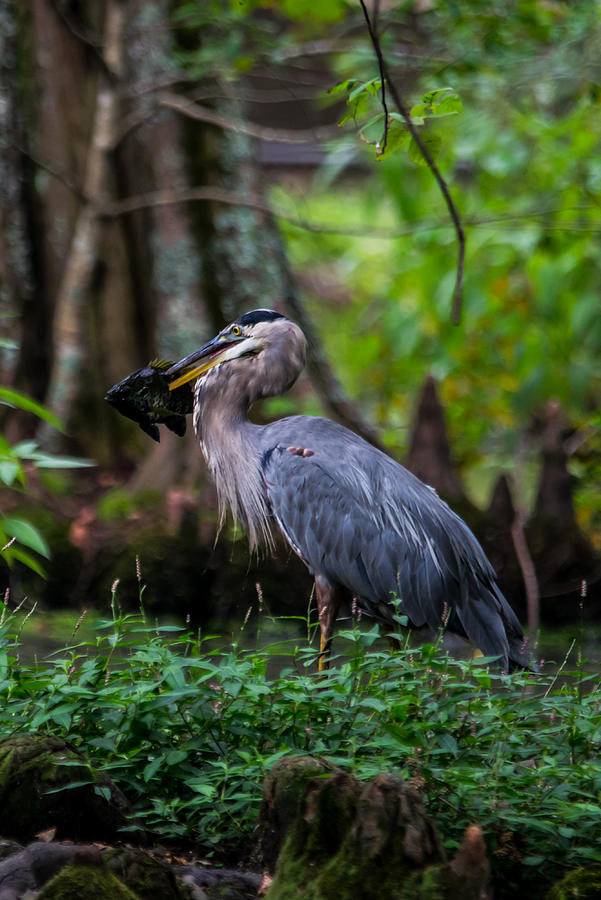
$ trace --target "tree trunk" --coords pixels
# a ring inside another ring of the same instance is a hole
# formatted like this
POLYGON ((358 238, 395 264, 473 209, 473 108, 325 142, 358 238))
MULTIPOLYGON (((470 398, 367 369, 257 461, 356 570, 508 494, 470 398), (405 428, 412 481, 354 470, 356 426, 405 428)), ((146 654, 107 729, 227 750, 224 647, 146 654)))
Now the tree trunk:
MULTIPOLYGON (((156 106, 156 87, 170 74, 176 75, 173 61, 173 39, 169 24, 169 4, 163 0, 150 5, 142 0, 136 0, 131 5, 134 14, 129 22, 127 46, 128 85, 131 98, 129 116, 131 121, 140 123, 133 136, 137 150, 135 164, 139 165, 140 155, 144 159, 153 190, 185 190, 189 183, 182 146, 183 132, 181 119, 170 109, 156 106)), ((184 202, 152 207, 149 212, 151 230, 148 243, 152 294, 154 299, 153 334, 154 352, 165 358, 178 359, 205 340, 210 329, 201 300, 201 278, 199 257, 191 227, 189 209, 184 202)))
POLYGON ((95 107, 84 170, 82 203, 78 212, 65 266, 59 286, 55 306, 53 335, 54 349, 47 403, 53 412, 66 421, 77 393, 82 365, 86 352, 83 323, 86 298, 89 294, 95 267, 98 261, 104 226, 100 214, 111 189, 111 164, 109 153, 114 144, 118 110, 117 78, 121 75, 123 64, 124 7, 120 0, 107 0, 106 5, 103 44, 104 59, 108 70, 98 72, 95 107))

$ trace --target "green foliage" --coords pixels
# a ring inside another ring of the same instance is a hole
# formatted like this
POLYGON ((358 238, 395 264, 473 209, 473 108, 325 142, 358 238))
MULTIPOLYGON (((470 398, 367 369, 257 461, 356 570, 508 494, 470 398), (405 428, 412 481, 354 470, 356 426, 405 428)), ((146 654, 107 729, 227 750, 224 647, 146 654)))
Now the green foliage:
POLYGON ((219 0, 203 0, 203 2, 182 2, 175 7, 172 18, 184 36, 180 48, 175 55, 175 60, 193 79, 204 79, 216 76, 220 79, 232 80, 259 63, 281 64, 287 50, 294 47, 295 39, 321 35, 324 24, 333 24, 343 19, 349 7, 348 0, 323 0, 318 5, 309 0, 280 0, 276 3, 266 3, 262 0, 245 0, 241 2, 224 3, 219 0), (272 6, 272 15, 255 15, 256 11, 265 6, 272 6))
MULTIPOLYGON (((37 469, 70 469, 91 466, 91 461, 69 457, 62 457, 41 450, 35 441, 28 440, 12 445, 0 433, 0 482, 11 491, 25 492, 27 487, 26 466, 32 466, 37 469)), ((0 508, 0 551, 7 562, 18 561, 40 575, 44 575, 44 569, 40 564, 36 555, 31 555, 31 551, 46 558, 50 556, 49 548, 42 534, 28 521, 18 518, 6 516, 0 508)), ((37 416, 56 428, 62 430, 61 424, 52 413, 40 404, 19 392, 0 387, 0 404, 19 409, 37 416)))
MULTIPOLYGON (((413 93, 422 92, 441 73, 437 61, 444 58, 444 84, 453 84, 453 93, 426 93, 410 112, 421 119, 434 107, 464 103, 462 116, 440 116, 434 134, 442 139, 439 162, 468 232, 462 327, 450 327, 450 297, 455 276, 456 245, 446 208, 429 170, 413 165, 421 156, 394 118, 389 129, 390 148, 408 152, 385 153, 364 181, 342 172, 336 159, 314 177, 313 190, 278 187, 274 194, 279 204, 325 230, 315 235, 282 221, 295 271, 327 271, 328 277, 305 281, 308 300, 330 356, 349 393, 376 422, 394 453, 403 453, 414 400, 428 371, 440 379, 455 459, 468 475, 478 503, 486 502, 496 473, 514 466, 518 447, 549 399, 559 399, 568 419, 588 437, 570 464, 582 481, 578 490, 578 514, 582 525, 601 547, 597 510, 601 507, 598 467, 599 428, 595 411, 601 402, 601 317, 599 311, 601 276, 597 247, 601 170, 595 148, 601 139, 598 93, 601 17, 596 4, 557 4, 544 9, 536 4, 431 4, 418 20, 428 37, 411 34, 426 59, 413 93)), ((337 56, 334 65, 348 96, 374 78, 375 60, 358 50, 337 56)), ((381 21, 381 33, 403 25, 403 13, 397 8, 381 21)), ((369 142, 382 140, 382 117, 361 132, 369 142)), ((387 44, 388 61, 403 88, 403 67, 387 44)), ((364 103, 377 102, 364 88, 364 103)))
POLYGON ((278 205, 318 227, 314 233, 282 221, 293 265, 329 353, 350 395, 379 426, 392 450, 403 453, 412 400, 429 370, 441 380, 455 456, 483 502, 499 468, 511 469, 524 436, 549 399, 558 399, 572 423, 590 435, 571 466, 583 480, 578 491, 578 515, 600 547, 598 461, 599 429, 591 414, 601 402, 601 317, 599 311, 601 280, 597 242, 601 188, 599 101, 601 14, 593 0, 580 3, 466 3, 390 4, 378 11, 378 29, 388 69, 451 191, 467 231, 463 326, 450 327, 450 301, 456 266, 456 241, 441 194, 389 93, 386 145, 379 70, 358 5, 341 2, 314 5, 309 17, 305 0, 290 0, 285 4, 270 4, 270 15, 261 15, 260 4, 183 4, 175 15, 188 36, 201 35, 198 47, 188 48, 181 59, 195 77, 211 78, 217 71, 244 95, 253 86, 239 75, 254 64, 285 81, 291 65, 307 65, 318 45, 322 84, 315 88, 315 106, 346 102, 339 144, 329 144, 326 163, 312 183, 293 181, 272 191, 278 205), (363 166, 344 171, 345 160, 363 166), (325 277, 307 278, 306 273, 323 271, 325 277))
POLYGON ((248 652, 235 644, 219 651, 212 636, 192 636, 177 626, 158 628, 141 615, 116 615, 96 623, 97 639, 74 644, 38 665, 24 666, 17 661, 16 619, 4 616, 0 624, 0 731, 7 733, 39 730, 68 738, 114 779, 134 804, 139 822, 170 839, 191 839, 217 855, 247 843, 259 808, 261 778, 277 759, 290 754, 314 754, 366 778, 380 771, 396 769, 416 784, 450 851, 457 847, 466 826, 474 822, 483 826, 498 880, 500 896, 515 896, 516 886, 538 897, 547 879, 596 857, 601 836, 601 714, 598 701, 599 676, 588 675, 580 668, 553 676, 498 676, 479 663, 459 663, 438 655, 434 645, 392 654, 380 649, 377 628, 342 632, 335 666, 322 677, 315 676, 316 649, 287 642, 248 652), (286 668, 269 675, 277 661, 286 668))
POLYGON ((48 422, 60 431, 62 431, 62 427, 58 419, 48 410, 42 405, 19 392, 4 387, 0 387, 0 404, 8 406, 12 408, 18 408, 27 411, 48 422))
MULTIPOLYGON (((335 97, 346 92, 346 102, 348 110, 338 124, 343 125, 351 121, 358 126, 360 139, 367 144, 375 146, 377 161, 381 160, 408 141, 410 134, 407 121, 401 113, 388 110, 388 114, 382 112, 381 82, 380 78, 373 78, 365 82, 359 82, 355 79, 348 79, 338 84, 328 92, 335 97), (366 123, 360 121, 368 116, 366 123)), ((424 125, 426 119, 456 115, 462 111, 462 101, 452 88, 446 87, 432 90, 423 96, 421 102, 412 108, 410 112, 411 123, 416 129, 424 125)), ((434 161, 438 159, 442 143, 442 137, 433 131, 419 135, 434 161)), ((415 139, 411 137, 408 149, 408 158, 416 164, 426 166, 428 163, 415 139)))
POLYGON ((100 520, 106 522, 118 520, 124 520, 131 516, 134 511, 144 509, 151 509, 159 507, 161 502, 161 496, 158 491, 150 490, 134 494, 123 488, 115 488, 106 492, 99 501, 97 507, 97 513, 100 520))

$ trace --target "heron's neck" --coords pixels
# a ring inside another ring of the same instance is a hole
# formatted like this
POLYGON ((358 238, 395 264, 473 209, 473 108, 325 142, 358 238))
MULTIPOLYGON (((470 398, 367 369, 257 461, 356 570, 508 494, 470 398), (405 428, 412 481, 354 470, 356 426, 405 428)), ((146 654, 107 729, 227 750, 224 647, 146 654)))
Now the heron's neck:
POLYGON ((221 390, 217 378, 210 379, 200 378, 195 387, 194 414, 194 427, 208 465, 215 481, 219 503, 221 528, 228 506, 236 521, 240 521, 246 529, 251 549, 256 549, 260 543, 272 543, 269 512, 261 474, 260 427, 253 425, 248 418, 248 404, 246 399, 229 395, 231 391, 221 390))

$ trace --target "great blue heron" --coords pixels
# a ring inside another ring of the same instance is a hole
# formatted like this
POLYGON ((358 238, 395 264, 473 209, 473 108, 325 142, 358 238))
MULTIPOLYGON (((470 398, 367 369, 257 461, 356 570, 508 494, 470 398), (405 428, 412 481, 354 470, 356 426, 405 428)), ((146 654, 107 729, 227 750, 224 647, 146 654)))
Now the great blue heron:
POLYGON ((335 620, 344 597, 355 597, 360 609, 391 625, 395 596, 410 625, 438 630, 442 627, 467 639, 488 656, 499 657, 502 669, 529 664, 526 644, 520 623, 497 585, 494 570, 470 529, 435 492, 394 460, 342 426, 320 416, 294 415, 260 427, 248 421, 248 411, 256 400, 284 393, 295 383, 305 364, 306 340, 299 326, 273 310, 258 309, 242 315, 206 344, 170 368, 166 376, 177 376, 169 385, 171 390, 195 379, 193 419, 196 433, 216 484, 222 520, 228 506, 245 528, 252 550, 262 543, 271 544, 274 522, 314 576, 321 635, 322 661, 329 653, 335 620))

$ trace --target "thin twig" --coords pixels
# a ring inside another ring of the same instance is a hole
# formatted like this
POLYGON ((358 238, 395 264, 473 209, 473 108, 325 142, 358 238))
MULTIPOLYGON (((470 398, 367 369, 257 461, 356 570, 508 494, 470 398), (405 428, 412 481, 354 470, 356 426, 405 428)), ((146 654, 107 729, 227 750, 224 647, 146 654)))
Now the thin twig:
POLYGON ((360 0, 369 33, 376 55, 380 74, 381 88, 381 102, 384 113, 384 132, 380 146, 378 150, 380 154, 384 153, 387 145, 389 122, 389 113, 386 96, 386 83, 385 66, 380 43, 377 34, 377 23, 379 8, 379 0, 374 0, 373 25, 363 1, 364 0, 360 0))
POLYGON ((514 466, 513 476, 515 495, 519 499, 516 503, 516 512, 511 528, 511 536, 524 584, 526 595, 529 634, 532 642, 536 642, 540 621, 540 593, 536 571, 527 541, 525 531, 528 515, 525 507, 524 467, 524 460, 526 449, 525 441, 521 441, 514 466))
POLYGON ((543 695, 543 698, 546 698, 549 694, 563 671, 568 661, 570 655, 576 643, 576 638, 573 638, 568 649, 563 661, 554 676, 543 695))
POLYGON ((527 604, 528 629, 533 643, 539 630, 539 592, 535 566, 526 540, 525 529, 527 516, 523 509, 518 509, 511 527, 511 536, 525 588, 527 604))
POLYGON ((65 186, 80 201, 85 202, 86 198, 81 186, 74 181, 66 171, 60 170, 51 163, 41 158, 29 149, 19 144, 13 144, 11 145, 36 166, 45 171, 54 178, 65 186))
POLYGON ((455 284, 452 305, 452 320, 455 325, 460 324, 463 290, 463 279, 465 255, 465 235, 459 214, 446 183, 427 147, 423 141, 411 118, 408 110, 391 78, 387 65, 382 53, 379 38, 373 26, 364 1, 360 0, 361 5, 382 77, 382 87, 386 81, 393 100, 404 120, 408 130, 434 177, 444 198, 456 232, 458 244, 458 252, 455 284))

